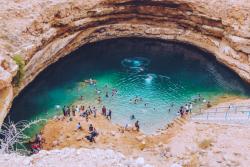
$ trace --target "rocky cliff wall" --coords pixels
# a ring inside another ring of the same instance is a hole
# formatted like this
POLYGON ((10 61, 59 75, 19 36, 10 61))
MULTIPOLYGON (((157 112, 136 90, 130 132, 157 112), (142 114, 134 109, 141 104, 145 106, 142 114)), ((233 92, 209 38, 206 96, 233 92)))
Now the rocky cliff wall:
MULTIPOLYGON (((247 0, 236 1, 238 0, 210 0, 209 2, 206 0, 45 0, 41 1, 21 0, 0 0, 1 7, 0 14, 0 54, 5 63, 1 63, 0 76, 0 90, 12 89, 11 79, 16 75, 17 67, 11 59, 14 55, 19 54, 25 61, 24 76, 21 81, 19 87, 15 88, 14 94, 8 93, 11 97, 7 103, 1 96, 1 100, 5 101, 5 105, 10 106, 13 98, 43 70, 51 64, 84 44, 106 39, 124 37, 142 37, 178 41, 193 44, 204 50, 212 53, 218 61, 224 64, 237 73, 241 78, 250 83, 250 2, 247 0)), ((1 121, 6 116, 7 109, 1 111, 1 121)))

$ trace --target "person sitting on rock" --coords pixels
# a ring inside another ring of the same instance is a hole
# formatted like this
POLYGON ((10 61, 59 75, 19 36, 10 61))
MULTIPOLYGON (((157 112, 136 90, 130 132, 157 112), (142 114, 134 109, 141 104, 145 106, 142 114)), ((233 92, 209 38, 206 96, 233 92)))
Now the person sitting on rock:
POLYGON ((89 126, 89 132, 92 132, 94 129, 93 125, 91 123, 89 126))
POLYGON ((42 141, 42 137, 41 133, 37 134, 36 133, 35 142, 36 143, 38 143, 40 145, 42 141))
POLYGON ((96 140, 95 142, 95 137, 99 135, 98 134, 96 130, 91 123, 89 126, 89 135, 84 137, 89 141, 92 142, 94 142, 95 144, 96 140))
POLYGON ((41 149, 41 146, 37 143, 35 143, 31 145, 31 153, 34 154, 38 153, 41 149))
POLYGON ((95 128, 94 128, 92 132, 90 133, 90 137, 92 140, 92 142, 96 143, 95 138, 96 136, 97 138, 98 134, 95 128))
POLYGON ((77 125, 77 130, 82 130, 82 127, 79 121, 77 125))
POLYGON ((208 108, 212 107, 210 100, 209 102, 208 100, 207 107, 208 108))

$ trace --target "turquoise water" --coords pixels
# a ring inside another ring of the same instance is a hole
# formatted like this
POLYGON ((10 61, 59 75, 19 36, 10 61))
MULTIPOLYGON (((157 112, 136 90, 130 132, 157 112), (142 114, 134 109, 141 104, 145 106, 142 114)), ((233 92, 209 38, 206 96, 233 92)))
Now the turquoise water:
POLYGON ((181 105, 184 105, 196 97, 199 93, 209 101, 214 97, 224 95, 233 95, 248 96, 250 88, 240 80, 238 76, 223 66, 219 64, 207 53, 202 52, 191 46, 182 44, 165 42, 156 40, 144 39, 114 39, 86 45, 82 47, 65 58, 52 65, 39 75, 14 101, 10 114, 10 118, 15 121, 24 120, 32 120, 38 118, 50 118, 59 113, 62 114, 61 107, 65 105, 69 105, 78 100, 81 95, 84 97, 83 103, 91 103, 96 106, 104 105, 113 111, 113 115, 112 121, 121 125, 125 125, 125 123, 134 123, 129 119, 132 114, 139 120, 143 131, 146 133, 154 133, 157 129, 162 128, 171 120, 176 117, 176 113, 181 105), (82 85, 82 81, 91 78, 97 80, 97 86, 82 85), (142 103, 134 104, 129 101, 137 96, 142 99, 142 103), (117 95, 111 97, 112 88, 118 89, 117 95), (99 95, 103 99, 102 104, 98 105, 96 100, 99 95), (174 106, 169 113, 168 109, 173 102, 174 106), (105 98, 105 92, 109 92, 109 98, 105 98), (96 94, 96 89, 101 90, 100 94, 96 94), (149 104, 145 107, 145 103, 149 104))

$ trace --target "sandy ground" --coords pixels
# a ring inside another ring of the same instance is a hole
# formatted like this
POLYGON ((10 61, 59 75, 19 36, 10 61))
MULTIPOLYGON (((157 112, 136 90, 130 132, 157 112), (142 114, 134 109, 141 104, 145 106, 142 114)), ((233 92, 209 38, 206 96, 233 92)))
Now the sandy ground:
MULTIPOLYGON (((184 119, 178 119, 175 124, 169 125, 169 129, 155 135, 149 135, 147 136, 142 133, 132 129, 129 131, 123 131, 123 128, 117 125, 113 124, 103 116, 101 114, 97 114, 97 116, 95 119, 92 115, 87 123, 86 119, 81 117, 78 115, 74 117, 72 121, 69 121, 69 118, 58 119, 50 120, 45 126, 42 132, 43 138, 45 139, 45 143, 43 145, 43 149, 49 150, 54 149, 60 149, 66 147, 73 147, 77 148, 81 147, 88 148, 95 148, 112 149, 120 152, 127 156, 138 157, 139 154, 146 150, 152 150, 156 146, 168 143, 172 137, 176 135, 181 129, 181 125, 187 121, 184 119), (93 125, 98 131, 99 135, 96 139, 96 143, 91 143, 85 139, 85 136, 88 135, 88 128, 89 124, 93 124, 93 125), (81 130, 76 130, 76 126, 79 121, 84 129, 81 130)), ((148 160, 150 163, 151 159, 148 160)), ((148 156, 153 156, 153 154, 151 155, 148 156)))
MULTIPOLYGON (((85 118, 76 115, 71 122, 68 118, 53 119, 48 122, 42 131, 43 137, 46 140, 42 147, 47 150, 60 149, 67 147, 82 148, 92 148, 111 149, 120 152, 126 156, 133 158, 143 157, 147 163, 157 166, 170 166, 173 164, 179 164, 185 166, 204 166, 209 167, 234 166, 248 167, 250 163, 250 142, 249 125, 236 125, 194 122, 188 119, 178 118, 171 123, 166 129, 154 135, 144 135, 143 133, 133 130, 127 131, 123 131, 121 127, 112 123, 99 113, 95 119, 92 115, 87 123, 85 118), (88 133, 88 125, 92 123, 99 133, 99 135, 96 139, 96 143, 91 143, 86 140, 85 137, 88 133), (84 129, 82 130, 76 130, 76 126, 79 121, 84 129)), ((230 104, 249 104, 250 100, 245 100, 232 98, 232 99, 225 98, 220 106, 226 106, 230 104)))

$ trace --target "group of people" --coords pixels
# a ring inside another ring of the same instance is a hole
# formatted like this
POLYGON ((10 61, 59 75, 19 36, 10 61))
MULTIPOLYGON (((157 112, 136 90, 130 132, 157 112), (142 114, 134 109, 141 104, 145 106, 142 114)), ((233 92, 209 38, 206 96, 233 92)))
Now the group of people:
POLYGON ((99 136, 98 135, 98 132, 96 130, 91 123, 89 126, 88 132, 89 130, 89 135, 85 136, 86 139, 90 142, 94 142, 95 144, 96 140, 95 142, 95 137, 99 136))
POLYGON ((197 103, 199 102, 206 103, 207 108, 213 107, 212 106, 212 105, 210 101, 208 101, 203 97, 202 97, 199 93, 197 97, 193 99, 193 101, 188 103, 183 106, 181 106, 178 112, 182 117, 186 114, 191 113, 193 108, 193 103, 197 103))
MULTIPOLYGON (((144 101, 143 100, 140 96, 140 98, 137 96, 134 97, 136 98, 130 99, 130 103, 137 104, 140 102, 144 101)), ((145 103, 145 107, 147 104, 148 103, 145 103)))
MULTIPOLYGON (((97 88, 95 84, 95 93, 98 95, 97 100, 97 101, 99 105, 102 101, 102 97, 100 95, 102 91, 98 89, 97 88)), ((105 98, 109 98, 110 97, 108 89, 108 87, 106 84, 104 89, 105 93, 105 98)), ((117 89, 113 88, 111 92, 111 97, 115 96, 118 92, 117 89)))
MULTIPOLYGON (((86 135, 85 138, 90 142, 94 142, 95 144, 96 140, 95 142, 95 137, 99 136, 98 135, 98 134, 97 130, 92 126, 94 125, 90 124, 88 130, 89 135, 86 135)), ((82 130, 82 127, 80 122, 79 121, 76 127, 77 130, 82 130)))
POLYGON ((179 113, 181 116, 182 117, 186 114, 193 112, 192 111, 193 105, 191 101, 190 103, 185 105, 186 106, 181 106, 179 112, 179 113))
MULTIPOLYGON (((85 107, 83 105, 77 106, 79 105, 72 105, 71 107, 69 106, 64 106, 62 110, 63 112, 64 118, 67 117, 69 117, 71 121, 72 120, 72 116, 76 116, 76 112, 77 113, 82 117, 84 117, 86 118, 86 122, 88 122, 90 114, 91 115, 93 115, 94 119, 97 115, 97 111, 96 107, 93 106, 93 107, 88 106, 85 111, 85 107)), ((95 137, 99 135, 98 134, 96 130, 93 126, 94 125, 90 124, 89 129, 89 135, 85 137, 88 141, 93 142, 95 142, 95 137)), ((111 120, 112 116, 112 111, 110 108, 108 111, 104 105, 101 110, 101 114, 107 118, 109 120, 111 120)), ((77 131, 78 130, 82 130, 82 127, 80 122, 78 122, 76 126, 77 131)))
POLYGON ((71 116, 75 116, 76 114, 76 112, 80 112, 80 111, 84 110, 84 106, 79 106, 81 107, 73 105, 71 107, 69 106, 64 106, 63 109, 63 114, 66 118, 66 116, 70 117, 71 116))
POLYGON ((78 112, 80 112, 80 116, 85 117, 87 122, 88 122, 89 117, 92 113, 94 117, 96 117, 97 111, 98 110, 94 107, 92 108, 89 106, 84 112, 84 107, 83 105, 83 109, 78 112))
POLYGON ((112 112, 110 108, 108 111, 108 112, 107 114, 107 110, 105 106, 103 106, 102 109, 102 115, 104 116, 109 120, 111 120, 112 116, 112 112))

